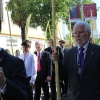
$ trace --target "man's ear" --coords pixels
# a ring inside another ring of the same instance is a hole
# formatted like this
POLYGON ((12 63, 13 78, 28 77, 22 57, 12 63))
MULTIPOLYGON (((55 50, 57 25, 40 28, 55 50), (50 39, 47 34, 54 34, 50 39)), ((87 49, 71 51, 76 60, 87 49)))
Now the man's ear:
POLYGON ((88 32, 89 39, 90 39, 91 33, 92 32, 88 32))

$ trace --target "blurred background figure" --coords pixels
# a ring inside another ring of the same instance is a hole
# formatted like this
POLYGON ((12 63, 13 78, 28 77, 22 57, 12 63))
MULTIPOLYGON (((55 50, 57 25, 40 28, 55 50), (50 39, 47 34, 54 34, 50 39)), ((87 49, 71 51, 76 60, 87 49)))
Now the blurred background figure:
POLYGON ((75 46, 74 42, 73 44, 72 42, 72 48, 76 47, 75 46))
MULTIPOLYGON (((66 72, 64 70, 64 66, 62 64, 63 69, 62 67, 62 77, 61 81, 62 79, 61 83, 62 89, 62 94, 60 94, 64 97, 68 96, 67 95, 68 86, 67 88, 68 85, 68 82, 66 81, 65 76, 64 76, 66 72)), ((65 46, 65 41, 64 40, 60 40, 59 43, 59 45, 62 49, 63 55, 64 57, 64 54, 67 50, 66 46, 65 48, 66 44, 65 46)))
MULTIPOLYGON (((63 53, 61 47, 57 46, 56 45, 56 50, 59 56, 58 65, 59 72, 59 76, 60 82, 59 80, 60 84, 60 90, 62 87, 62 71, 63 65, 62 67, 63 53)), ((51 100, 56 100, 56 91, 55 78, 55 64, 52 60, 52 69, 53 67, 52 74, 52 79, 50 83, 51 93, 51 100)), ((51 54, 51 56, 54 51, 54 39, 51 38, 49 41, 49 45, 51 45, 44 50, 48 52, 51 54)))
POLYGON ((18 57, 23 60, 25 65, 26 71, 28 78, 30 86, 31 86, 32 92, 33 94, 33 90, 35 79, 36 79, 37 71, 37 58, 35 54, 31 53, 30 48, 31 50, 31 41, 27 40, 24 40, 21 45, 22 45, 23 54, 22 54, 18 57))
POLYGON ((94 44, 94 42, 93 38, 90 38, 89 42, 90 40, 90 43, 94 44))
POLYGON ((63 54, 66 50, 66 49, 65 45, 66 47, 65 42, 64 40, 60 40, 59 42, 59 46, 62 48, 63 54))

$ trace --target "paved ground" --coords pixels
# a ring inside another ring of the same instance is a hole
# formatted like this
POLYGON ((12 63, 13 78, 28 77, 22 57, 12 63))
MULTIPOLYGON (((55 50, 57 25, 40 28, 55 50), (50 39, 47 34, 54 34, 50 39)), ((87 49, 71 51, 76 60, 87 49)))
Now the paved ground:
MULTIPOLYGON (((67 97, 62 97, 62 99, 60 100, 73 100, 72 96, 72 92, 70 92, 72 91, 68 92, 67 97)), ((40 100, 45 100, 43 99, 43 95, 42 93, 41 98, 40 100)), ((51 100, 50 98, 49 100, 51 100)), ((34 99, 33 98, 33 100, 34 100, 34 99)))
MULTIPOLYGON (((72 96, 72 92, 70 91, 70 87, 68 90, 67 97, 62 97, 62 99, 60 100, 73 100, 72 96)), ((42 89, 41 90, 41 99, 39 100, 44 100, 43 97, 44 97, 42 89)), ((49 87, 49 92, 51 92, 50 89, 49 87)), ((50 88, 50 83, 49 86, 50 88)), ((34 90, 33 93, 34 94, 34 90)), ((32 96, 34 97, 34 95, 32 96)), ((50 98, 49 100, 51 100, 50 98)), ((34 99, 33 98, 33 100, 34 100, 34 99)))
POLYGON ((72 96, 72 92, 70 91, 67 95, 67 97, 62 97, 62 100, 73 100, 72 96))

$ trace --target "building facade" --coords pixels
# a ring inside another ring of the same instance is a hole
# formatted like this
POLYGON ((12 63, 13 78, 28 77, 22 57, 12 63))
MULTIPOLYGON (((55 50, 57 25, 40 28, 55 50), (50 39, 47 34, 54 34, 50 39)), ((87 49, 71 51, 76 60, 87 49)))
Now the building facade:
MULTIPOLYGON (((6 6, 6 2, 9 2, 6 0, 0 0, 0 13, 1 25, 0 40, 0 47, 2 47, 8 52, 12 54, 11 44, 10 39, 10 35, 9 28, 8 19, 7 12, 5 8, 6 6)), ((22 54, 21 45, 21 41, 22 43, 21 36, 21 31, 20 27, 15 24, 11 21, 11 17, 10 19, 10 23, 12 38, 13 52, 15 56, 18 56, 21 52, 22 54)), ((34 52, 35 48, 34 43, 36 42, 34 41, 39 41, 44 42, 44 32, 40 29, 42 28, 35 28, 37 29, 31 28, 30 27, 28 32, 29 34, 28 36, 30 41, 31 39, 32 43, 32 46, 31 51, 34 52)), ((9 18, 10 16, 10 12, 8 12, 9 14, 9 18)))

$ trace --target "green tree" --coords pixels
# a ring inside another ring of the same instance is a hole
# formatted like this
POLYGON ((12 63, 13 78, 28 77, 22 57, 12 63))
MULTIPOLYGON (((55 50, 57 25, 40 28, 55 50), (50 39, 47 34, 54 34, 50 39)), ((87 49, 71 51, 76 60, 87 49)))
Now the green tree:
POLYGON ((25 32, 26 20, 28 16, 30 13, 28 8, 29 4, 28 0, 26 4, 26 0, 10 0, 7 4, 8 10, 12 11, 11 12, 11 16, 13 23, 17 24, 21 29, 21 35, 22 41, 25 40, 25 32))
POLYGON ((94 44, 100 45, 100 39, 98 38, 94 38, 94 44))
MULTIPOLYGON (((52 30, 52 9, 51 0, 9 0, 8 4, 8 8, 11 12, 11 17, 14 23, 15 23, 20 27, 21 27, 22 40, 26 39, 25 38, 25 32, 26 20, 30 13, 31 14, 32 14, 31 20, 31 24, 30 26, 34 27, 41 26, 42 30, 47 32, 46 33, 46 35, 48 39, 51 37, 53 37, 52 30), (49 20, 49 26, 46 31, 46 27, 49 20)), ((73 5, 78 5, 80 4, 80 0, 55 0, 55 10, 56 14, 55 16, 56 26, 60 18, 61 19, 63 20, 66 21, 67 24, 68 22, 69 10, 69 8, 70 10, 73 5)), ((85 3, 89 3, 93 0, 84 0, 84 5, 85 3)))
MULTIPOLYGON (((38 0, 37 1, 33 2, 35 1, 32 1, 34 5, 32 6, 34 7, 30 6, 33 8, 31 8, 33 12, 32 11, 31 25, 37 27, 37 26, 41 26, 42 30, 45 31, 46 29, 46 27, 49 20, 49 22, 50 29, 48 28, 46 32, 47 32, 46 37, 47 35, 47 39, 51 37, 50 36, 54 37, 53 36, 52 31, 52 13, 51 0, 41 0, 43 1, 38 0), (51 35, 50 34, 51 32, 51 35)), ((68 24, 69 10, 70 9, 71 9, 73 5, 78 5, 80 4, 80 0, 73 0, 75 1, 71 0, 55 0, 55 9, 56 15, 55 20, 57 25, 58 22, 60 18, 61 19, 65 21, 66 21, 67 25, 68 24)), ((83 4, 84 2, 84 4, 89 3, 93 0, 84 0, 83 4)), ((73 27, 73 22, 72 25, 73 27)))

